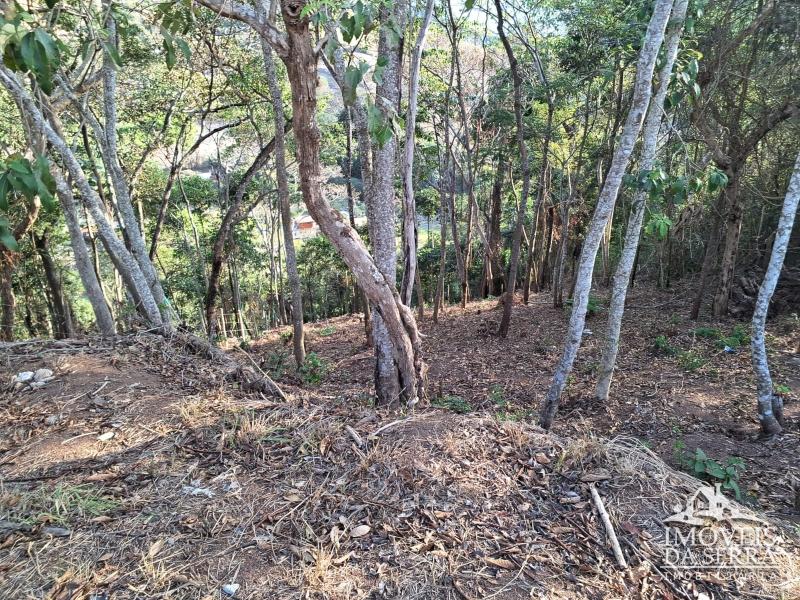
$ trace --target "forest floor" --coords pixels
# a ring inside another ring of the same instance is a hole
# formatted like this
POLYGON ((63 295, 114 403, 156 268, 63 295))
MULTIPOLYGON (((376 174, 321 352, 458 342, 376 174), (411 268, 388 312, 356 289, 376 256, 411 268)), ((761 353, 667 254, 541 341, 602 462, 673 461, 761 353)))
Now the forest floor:
POLYGON ((150 334, 13 345, 3 349, 2 378, 43 367, 54 370, 55 378, 37 391, 6 386, 0 393, 0 598, 92 599, 347 598, 457 599, 588 598, 800 598, 800 507, 792 484, 800 475, 800 356, 793 354, 800 330, 795 316, 782 316, 770 322, 768 340, 775 380, 786 397, 787 427, 782 437, 759 440, 748 346, 736 321, 689 322, 687 293, 635 289, 630 296, 611 401, 602 406, 591 398, 604 321, 602 308, 588 322, 589 329, 552 434, 532 425, 560 351, 568 313, 552 308, 546 295, 534 295, 530 305, 515 307, 510 337, 501 341, 494 333, 500 317, 496 299, 449 308, 439 324, 422 321, 429 372, 429 400, 411 414, 372 407, 372 358, 358 317, 343 317, 309 326, 308 350, 316 354, 318 367, 299 376, 291 371, 290 344, 281 331, 232 354, 272 372, 290 398, 287 403, 242 392, 223 378, 221 368, 165 339, 150 334), (733 456, 746 462, 740 481, 747 513, 769 521, 782 542, 772 570, 700 571, 668 570, 663 522, 701 483, 683 473, 676 446, 693 455, 697 447, 723 464, 733 456), (590 492, 595 485, 615 526, 629 568, 618 568, 590 492))

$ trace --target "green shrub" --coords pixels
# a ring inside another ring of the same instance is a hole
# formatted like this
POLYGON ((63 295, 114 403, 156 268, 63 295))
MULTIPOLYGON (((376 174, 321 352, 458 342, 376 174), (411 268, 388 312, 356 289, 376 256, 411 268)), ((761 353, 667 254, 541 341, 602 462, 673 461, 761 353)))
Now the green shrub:
POLYGON ((655 349, 659 352, 669 356, 673 356, 677 354, 677 349, 672 345, 670 343, 665 335, 660 335, 655 338, 654 345, 655 349))
POLYGON ((739 457, 728 457, 723 464, 712 459, 700 448, 696 448, 694 455, 686 451, 683 440, 676 440, 674 447, 676 458, 681 466, 696 477, 711 483, 721 483, 721 489, 733 491, 737 500, 741 500, 742 496, 739 481, 741 473, 745 468, 745 462, 739 457))
POLYGON ((692 350, 685 351, 682 351, 677 354, 677 359, 680 366, 685 370, 691 372, 698 370, 707 364, 707 360, 696 352, 692 350))
POLYGON ((472 412, 473 408, 469 402, 459 396, 453 395, 448 395, 432 400, 432 406, 445 409, 460 414, 464 414, 472 412))
POLYGON ((738 348, 749 345, 750 341, 750 338, 748 330, 744 325, 739 324, 734 327, 730 335, 720 338, 717 343, 717 346, 721 348, 727 347, 734 348, 738 348))
POLYGON ((322 359, 314 352, 310 352, 306 356, 305 360, 302 365, 298 370, 298 374, 304 383, 308 385, 315 385, 319 384, 324 376, 327 372, 328 368, 327 362, 322 359))
POLYGON ((715 340, 720 338, 722 334, 720 330, 716 328, 708 327, 699 327, 694 330, 694 334, 698 337, 715 340))
POLYGON ((319 331, 319 335, 323 337, 327 337, 335 333, 336 332, 336 328, 332 325, 327 325, 319 331))

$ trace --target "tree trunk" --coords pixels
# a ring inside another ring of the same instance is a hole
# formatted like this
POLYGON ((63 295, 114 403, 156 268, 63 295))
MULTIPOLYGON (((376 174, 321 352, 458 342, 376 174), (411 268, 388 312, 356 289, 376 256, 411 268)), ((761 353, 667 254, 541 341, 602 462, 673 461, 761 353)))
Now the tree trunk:
MULTIPOLYGON (((264 39, 261 40, 263 58, 273 107, 275 130, 275 164, 279 204, 285 254, 286 268, 291 294, 291 314, 293 330, 293 349, 296 366, 300 368, 305 360, 304 319, 302 301, 302 289, 291 228, 291 216, 290 197, 285 155, 285 137, 284 133, 285 119, 282 96, 271 49, 264 39)), ((349 192, 351 219, 353 219, 352 190, 349 192)), ((350 186, 349 161, 348 155, 348 186, 350 186)), ((348 117, 348 150, 350 135, 349 130, 350 122, 348 117)), ((273 0, 272 6, 277 8, 277 0, 273 0)), ((267 12, 261 3, 263 14, 267 12)), ((274 20, 274 8, 270 20, 274 20)))
POLYGON ((358 235, 324 199, 321 188, 320 133, 316 124, 317 57, 314 51, 308 17, 302 15, 305 2, 301 0, 283 0, 281 9, 287 33, 287 51, 280 56, 286 65, 292 91, 293 127, 296 142, 301 191, 310 214, 322 231, 339 251, 361 287, 375 307, 375 311, 388 332, 392 343, 392 353, 400 378, 400 396, 410 404, 415 404, 423 394, 426 368, 421 356, 420 339, 413 315, 401 301, 395 287, 395 282, 387 277, 372 258, 358 235))
MULTIPOLYGON (((397 146, 396 136, 392 136, 382 147, 376 142, 372 143, 373 170, 371 192, 367 197, 369 229, 376 265, 393 288, 396 284, 397 272, 397 261, 394 177, 397 146)), ((399 103, 400 93, 400 80, 401 44, 388 22, 391 18, 401 28, 404 21, 404 8, 400 2, 390 7, 382 8, 380 18, 383 24, 379 32, 378 55, 387 58, 382 78, 376 87, 376 106, 380 109, 383 119, 389 122, 399 103)), ((401 393, 398 371, 393 354, 391 337, 381 312, 377 310, 373 316, 373 336, 375 347, 375 382, 376 402, 380 405, 393 405, 401 393)))
POLYGON ((110 336, 115 334, 115 325, 113 317, 103 292, 102 287, 85 242, 78 218, 76 204, 72 191, 63 178, 59 173, 53 173, 56 184, 57 195, 64 214, 74 258, 75 265, 83 285, 85 292, 94 312, 96 324, 102 336, 110 336))
POLYGON ((757 387, 759 418, 764 435, 773 435, 782 432, 783 407, 781 398, 774 394, 765 343, 765 324, 771 299, 777 284, 784 261, 800 199, 800 152, 796 159, 794 169, 784 201, 779 221, 768 268, 760 288, 752 320, 752 334, 751 339, 752 361, 757 387))
POLYGON ((50 252, 49 235, 47 229, 40 235, 33 232, 34 245, 42 263, 46 280, 50 291, 52 310, 53 332, 56 339, 74 337, 75 333, 69 308, 64 294, 62 282, 56 265, 50 252))
POLYGON ((405 133, 405 151, 403 167, 403 186, 404 190, 403 211, 403 224, 404 268, 400 294, 403 301, 406 305, 410 305, 417 267, 417 247, 418 237, 413 179, 413 171, 415 147, 415 132, 420 69, 423 49, 427 32, 433 12, 434 0, 427 0, 424 14, 412 53, 412 57, 409 71, 408 98, 408 106, 406 114, 405 133))
MULTIPOLYGON (((162 326, 168 329, 172 327, 171 322, 174 317, 174 310, 167 299, 153 264, 149 256, 141 232, 141 227, 136 218, 130 196, 129 186, 125 180, 118 154, 117 145, 116 82, 116 68, 107 51, 104 55, 103 74, 103 108, 105 119, 102 131, 94 119, 92 123, 101 147, 101 154, 113 188, 118 207, 125 229, 125 234, 130 243, 130 250, 147 282, 161 315, 162 326)), ((117 47, 116 23, 111 10, 109 0, 105 0, 104 4, 107 11, 106 28, 110 45, 117 47)))
POLYGON ((0 341, 12 341, 14 334, 14 327, 16 300, 13 289, 13 254, 4 248, 0 248, 0 305, 2 305, 2 313, 0 316, 0 341))
MULTIPOLYGON (((596 398, 607 402, 619 347, 619 338, 628 286, 636 256, 646 207, 647 194, 646 190, 636 190, 626 232, 622 253, 614 275, 611 299, 608 314, 607 332, 602 355, 596 389, 596 398)), ((650 171, 655 167, 658 136, 661 124, 664 101, 668 92, 669 84, 680 41, 687 8, 687 0, 676 0, 665 41, 665 56, 658 77, 658 86, 649 106, 642 135, 643 140, 639 168, 642 173, 650 171)))
POLYGON ((738 172, 733 172, 726 191, 726 199, 724 237, 720 267, 720 278, 713 302, 713 315, 718 318, 722 317, 727 313, 729 296, 734 276, 738 246, 742 223, 742 206, 739 191, 740 177, 738 172))
POLYGON ((506 338, 508 334, 513 306, 518 268, 521 249, 522 236, 526 216, 530 183, 530 165, 523 126, 522 83, 517 61, 510 43, 504 32, 501 0, 494 0, 497 13, 497 29, 509 60, 509 65, 512 75, 514 91, 514 108, 517 148, 520 154, 520 162, 523 180, 516 225, 513 236, 511 254, 506 282, 505 299, 502 316, 499 328, 499 334, 501 338, 506 338))
MULTIPOLYGON (((549 192, 548 180, 549 164, 549 148, 552 135, 552 125, 555 108, 553 97, 548 88, 547 97, 548 108, 546 130, 542 148, 542 155, 537 188, 537 197, 535 203, 527 261, 525 272, 525 280, 523 288, 523 302, 528 305, 535 262, 535 245, 538 221, 539 208, 543 205, 549 192)), ((537 53, 535 53, 536 62, 540 67, 540 78, 544 86, 549 88, 549 83, 540 64, 537 53)))
POLYGON ((482 297, 499 295, 502 283, 502 265, 500 261, 501 232, 503 187, 506 168, 505 154, 502 149, 498 151, 497 164, 495 171, 495 177, 491 192, 491 199, 488 238, 488 245, 484 252, 484 272, 481 293, 482 297))
POLYGON ((612 162, 598 200, 593 217, 586 234, 578 268, 572 311, 564 350, 541 410, 541 425, 548 430, 551 426, 557 410, 559 400, 582 340, 595 260, 606 224, 612 213, 627 166, 652 94, 652 80, 656 61, 672 6, 672 0, 657 0, 646 34, 638 62, 631 106, 618 143, 615 148, 612 162))

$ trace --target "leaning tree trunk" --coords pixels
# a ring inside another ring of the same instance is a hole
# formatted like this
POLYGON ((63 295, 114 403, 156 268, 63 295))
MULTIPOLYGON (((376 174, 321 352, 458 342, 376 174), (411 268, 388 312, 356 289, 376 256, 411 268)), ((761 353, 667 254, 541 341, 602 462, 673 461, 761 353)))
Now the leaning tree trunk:
POLYGON ((432 16, 434 0, 427 0, 423 18, 412 53, 412 57, 409 72, 409 92, 405 128, 405 149, 403 168, 403 185, 404 191, 403 210, 403 224, 404 268, 400 294, 403 301, 406 305, 410 305, 417 267, 417 246, 418 238, 413 179, 413 171, 415 147, 415 132, 420 69, 423 49, 427 32, 432 16))
POLYGON ((85 292, 94 312, 96 324, 101 334, 105 336, 115 335, 115 323, 93 265, 93 260, 87 248, 79 221, 74 197, 70 188, 59 173, 53 173, 56 184, 56 190, 64 215, 69 235, 76 268, 82 282, 85 292))
MULTIPOLYGON (((286 121, 283 106, 282 96, 271 49, 266 41, 261 39, 263 59, 273 107, 275 130, 275 163, 278 194, 286 262, 286 268, 291 294, 293 337, 293 348, 296 365, 299 369, 305 361, 304 321, 302 299, 302 289, 291 228, 291 219, 290 198, 285 153, 285 138, 284 129, 286 121)), ((273 7, 277 5, 277 0, 273 0, 273 7)), ((262 5, 263 15, 267 12, 262 5)), ((348 175, 348 186, 350 186, 350 180, 348 175)), ((349 196, 352 200, 352 190, 349 196)), ((348 131, 350 126, 348 118, 348 131)), ((352 221, 352 209, 350 205, 352 221)))
POLYGON ((765 344, 765 324, 770 302, 776 287, 784 261, 800 199, 800 153, 798 153, 778 224, 769 264, 759 292, 752 320, 752 334, 751 338, 752 360, 757 386, 759 419, 761 423, 762 432, 767 435, 773 435, 782 432, 783 403, 779 396, 774 394, 765 344))
POLYGON ((627 166, 652 94, 652 81, 656 61, 672 6, 672 0, 657 0, 646 34, 638 62, 631 106, 595 209, 594 215, 586 233, 579 263, 573 300, 573 307, 563 353, 544 401, 541 412, 541 425, 547 429, 551 426, 557 410, 560 397, 581 343, 596 257, 606 224, 612 213, 627 166))
POLYGON ((128 285, 131 295, 139 300, 142 313, 150 326, 163 330, 172 328, 162 318, 159 308, 149 284, 138 263, 117 236, 112 225, 107 218, 100 199, 89 183, 79 161, 66 142, 61 132, 56 116, 50 111, 52 123, 46 119, 39 108, 14 75, 0 65, 0 83, 5 87, 24 110, 35 128, 46 138, 53 148, 61 157, 68 172, 80 191, 82 198, 98 228, 102 240, 113 261, 128 285))
MULTIPOLYGON (((105 119, 103 130, 96 129, 102 157, 112 185, 127 237, 131 246, 130 250, 149 286, 152 294, 161 313, 162 326, 167 329, 171 328, 171 322, 174 317, 174 311, 166 297, 157 273, 148 253, 139 223, 136 218, 130 195, 130 190, 124 176, 118 154, 117 143, 116 80, 116 68, 109 55, 105 53, 103 69, 103 108, 105 119)), ((116 23, 108 1, 106 1, 108 13, 106 24, 109 42, 115 48, 117 44, 116 23)))
POLYGON ((358 235, 325 200, 321 190, 320 133, 316 123, 317 88, 317 56, 314 50, 308 18, 302 14, 306 3, 301 0, 284 0, 281 7, 287 34, 287 50, 280 55, 286 65, 292 93, 293 121, 301 189, 305 203, 312 217, 341 254, 344 261, 352 271, 359 285, 373 304, 391 340, 391 350, 400 380, 400 395, 410 404, 416 403, 423 394, 426 367, 422 359, 419 334, 413 314, 401 301, 393 280, 387 278, 371 256, 358 235))
MULTIPOLYGON (((608 399, 609 392, 619 347, 619 338, 628 286, 637 252, 646 206, 647 192, 639 189, 635 195, 627 227, 623 249, 614 277, 608 316, 607 332, 600 367, 596 391, 597 398, 604 401, 608 399)), ((668 92, 672 70, 677 54, 687 8, 688 0, 677 0, 673 10, 670 27, 665 40, 665 56, 659 73, 657 90, 650 103, 642 135, 643 140, 639 168, 643 173, 654 169, 657 147, 658 135, 662 119, 664 101, 668 92)))
POLYGON ((506 338, 508 334, 513 306, 518 268, 521 249, 522 235, 525 222, 530 184, 530 165, 524 134, 522 112, 522 80, 519 70, 517 61, 510 43, 505 34, 503 27, 503 17, 501 0, 494 0, 497 13, 497 24, 498 32, 509 60, 509 65, 512 75, 514 91, 514 108, 517 146, 520 154, 520 161, 523 179, 521 195, 516 224, 513 236, 512 247, 506 286, 504 307, 499 329, 500 338, 506 338))

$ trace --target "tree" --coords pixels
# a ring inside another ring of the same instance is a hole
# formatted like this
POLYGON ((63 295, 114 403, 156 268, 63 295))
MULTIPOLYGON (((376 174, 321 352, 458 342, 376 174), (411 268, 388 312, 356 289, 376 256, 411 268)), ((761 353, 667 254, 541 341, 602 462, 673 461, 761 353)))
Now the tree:
POLYGON ((582 340, 595 260, 603 234, 615 205, 620 186, 652 94, 652 80, 656 61, 664 36, 665 29, 672 9, 672 0, 657 0, 647 29, 637 65, 633 95, 630 108, 608 172, 586 235, 578 267, 573 303, 564 349, 541 409, 540 423, 545 429, 550 428, 556 413, 560 396, 564 388, 582 340))
MULTIPOLYGON (((293 349, 297 369, 303 365, 306 353, 305 349, 304 324, 301 281, 300 279, 291 228, 291 209, 285 153, 285 135, 284 130, 286 123, 283 101, 271 48, 262 38, 261 44, 265 70, 268 82, 274 115, 275 131, 275 164, 278 198, 283 235, 287 270, 292 302, 293 349)), ((269 13, 269 20, 274 23, 277 7, 277 0, 273 0, 268 13, 264 2, 259 4, 262 16, 269 13)))
POLYGON ((499 328, 499 335, 503 338, 507 337, 512 313, 521 248, 530 184, 530 165, 523 127, 522 80, 519 71, 518 64, 511 45, 504 30, 501 0, 494 0, 497 13, 497 22, 498 32, 509 61, 509 66, 512 76, 514 91, 514 108, 517 148, 519 152, 523 181, 516 223, 513 237, 502 319, 499 328))
MULTIPOLYGON (((223 15, 245 22, 255 29, 272 47, 285 64, 292 93, 293 128, 297 149, 300 186, 307 209, 322 231, 338 249, 362 289, 373 304, 382 321, 391 344, 391 356, 399 373, 399 396, 411 405, 415 404, 423 394, 426 368, 421 355, 420 340, 414 316, 401 301, 393 280, 389 280, 372 258, 358 235, 327 202, 321 190, 320 135, 316 121, 317 91, 317 63, 320 50, 313 43, 308 15, 304 11, 306 4, 303 0, 282 0, 281 11, 286 31, 285 35, 268 22, 262 19, 248 6, 220 0, 200 0, 201 4, 223 15)), ((384 371, 376 383, 389 382, 389 374, 384 371)), ((381 389, 376 389, 377 394, 386 393, 381 389)))
POLYGON ((798 153, 780 216, 767 271, 760 287, 752 320, 751 350, 753 367, 757 385, 758 411, 762 432, 766 435, 773 435, 782 432, 783 406, 781 398, 774 393, 765 343, 765 324, 771 299, 776 287, 784 261, 800 200, 800 153, 798 153))
MULTIPOLYGON (((627 291, 639 243, 640 233, 644 219, 647 197, 647 192, 644 188, 636 190, 626 232, 623 249, 614 275, 611 298, 608 314, 607 332, 600 365, 596 394, 600 400, 607 401, 619 346, 619 338, 627 291)), ((663 61, 658 77, 657 89, 650 102, 645 121, 642 136, 643 140, 639 165, 640 173, 647 176, 654 169, 658 137, 661 126, 664 103, 669 89, 670 80, 678 49, 688 4, 688 0, 676 0, 664 44, 665 49, 663 61)))

